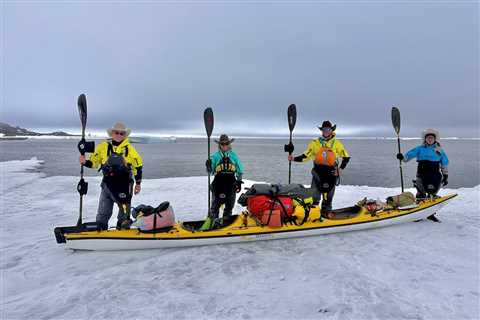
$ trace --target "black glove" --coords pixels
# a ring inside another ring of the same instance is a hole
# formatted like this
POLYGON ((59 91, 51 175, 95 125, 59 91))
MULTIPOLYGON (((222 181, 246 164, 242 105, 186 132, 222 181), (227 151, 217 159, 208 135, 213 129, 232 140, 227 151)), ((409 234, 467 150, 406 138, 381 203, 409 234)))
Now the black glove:
POLYGON ((241 185, 243 184, 243 181, 239 180, 238 179, 235 183, 235 190, 238 194, 241 191, 242 187, 241 185))
POLYGON ((292 154, 294 150, 294 146, 291 142, 288 144, 284 145, 284 151, 290 153, 288 154, 292 154))
POLYGON ((444 176, 443 174, 442 181, 442 186, 446 186, 448 183, 448 176, 446 173, 444 176))
POLYGON ((206 169, 208 173, 211 173, 212 172, 211 165, 212 164, 211 159, 207 159, 205 163, 206 169))
POLYGON ((404 155, 401 153, 397 153, 396 158, 399 160, 404 160, 404 155))

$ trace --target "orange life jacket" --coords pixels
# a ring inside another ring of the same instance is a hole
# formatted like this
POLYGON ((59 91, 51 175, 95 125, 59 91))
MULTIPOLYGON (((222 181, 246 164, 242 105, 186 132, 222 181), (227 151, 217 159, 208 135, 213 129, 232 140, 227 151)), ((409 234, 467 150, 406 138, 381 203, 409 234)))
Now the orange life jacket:
POLYGON ((314 159, 315 164, 320 165, 327 166, 331 166, 331 167, 335 166, 336 162, 336 156, 333 150, 330 148, 322 146, 318 151, 315 156, 315 161, 314 159))

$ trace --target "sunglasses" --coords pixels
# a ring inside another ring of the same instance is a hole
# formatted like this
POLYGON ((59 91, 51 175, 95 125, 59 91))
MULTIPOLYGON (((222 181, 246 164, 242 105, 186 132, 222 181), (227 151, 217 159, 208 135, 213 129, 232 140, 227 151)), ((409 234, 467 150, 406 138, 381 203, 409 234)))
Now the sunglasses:
POLYGON ((225 146, 227 146, 231 144, 229 143, 220 143, 220 145, 225 146))
POLYGON ((113 134, 123 136, 125 135, 125 132, 121 131, 113 131, 113 134))

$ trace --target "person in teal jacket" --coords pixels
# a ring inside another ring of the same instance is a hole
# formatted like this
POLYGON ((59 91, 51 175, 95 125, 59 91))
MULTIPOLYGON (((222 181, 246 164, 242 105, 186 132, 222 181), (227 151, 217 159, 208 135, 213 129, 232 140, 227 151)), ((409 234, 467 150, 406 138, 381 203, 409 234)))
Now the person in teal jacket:
POLYGON ((422 134, 423 143, 420 145, 410 150, 404 155, 400 153, 397 154, 397 159, 407 162, 415 158, 416 158, 418 163, 416 180, 414 182, 417 189, 417 199, 422 199, 427 197, 427 195, 436 196, 441 186, 446 186, 448 183, 448 168, 449 160, 444 150, 441 146, 439 142, 440 139, 438 131, 431 129, 426 129, 422 134))
POLYGON ((231 145, 234 139, 230 139, 226 134, 222 134, 219 139, 214 141, 219 144, 218 145, 219 150, 210 156, 206 163, 207 172, 215 176, 211 186, 213 198, 209 218, 213 221, 219 217, 219 209, 223 203, 225 206, 223 212, 223 219, 232 215, 232 210, 234 206, 236 198, 236 193, 241 192, 242 176, 244 171, 244 167, 236 153, 232 150, 231 145))

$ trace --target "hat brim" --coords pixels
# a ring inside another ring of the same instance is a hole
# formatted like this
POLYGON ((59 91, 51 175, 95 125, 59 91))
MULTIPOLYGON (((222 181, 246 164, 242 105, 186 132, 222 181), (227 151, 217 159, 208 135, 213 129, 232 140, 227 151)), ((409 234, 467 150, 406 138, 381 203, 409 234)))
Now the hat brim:
POLYGON ((333 127, 324 127, 318 126, 319 130, 324 130, 325 128, 329 128, 333 131, 337 130, 336 129, 336 125, 331 126, 333 127))
POLYGON ((131 131, 132 130, 128 128, 124 130, 121 130, 113 128, 110 128, 106 130, 109 137, 113 137, 112 136, 113 131, 122 131, 126 133, 125 136, 126 137, 128 137, 130 135, 131 131))
MULTIPOLYGON (((215 143, 220 144, 220 143, 224 143, 227 141, 223 141, 217 140, 215 138, 215 141, 214 139, 215 143)), ((234 142, 235 140, 235 138, 231 138, 233 139, 228 140, 229 145, 230 144, 234 142)))

